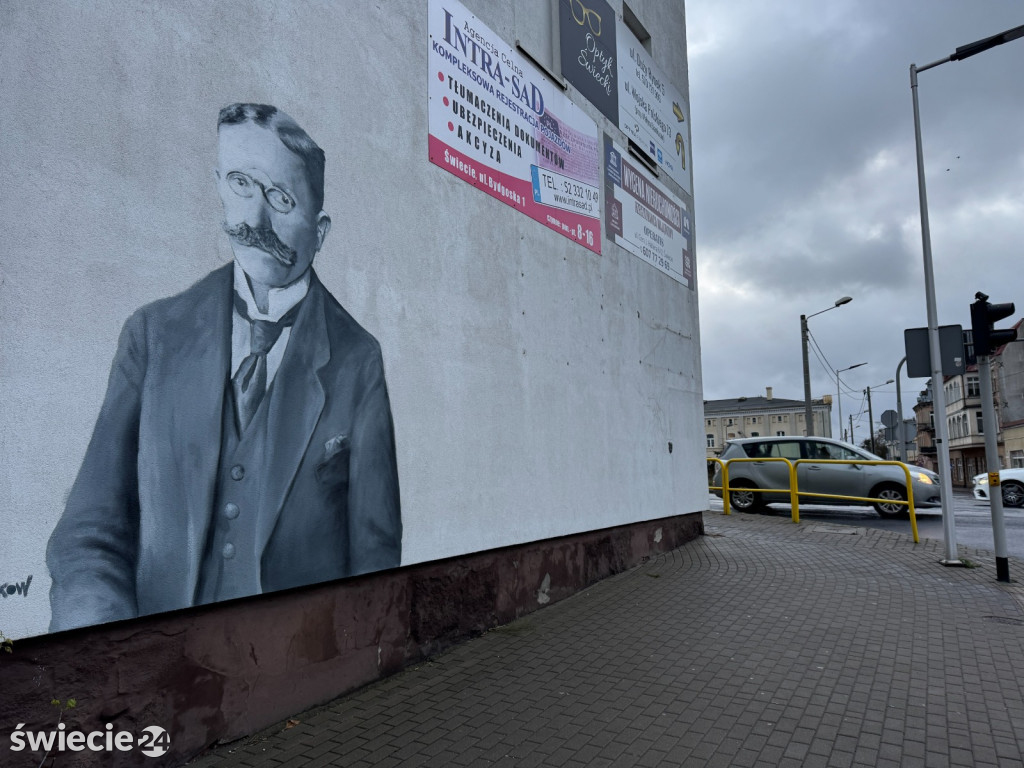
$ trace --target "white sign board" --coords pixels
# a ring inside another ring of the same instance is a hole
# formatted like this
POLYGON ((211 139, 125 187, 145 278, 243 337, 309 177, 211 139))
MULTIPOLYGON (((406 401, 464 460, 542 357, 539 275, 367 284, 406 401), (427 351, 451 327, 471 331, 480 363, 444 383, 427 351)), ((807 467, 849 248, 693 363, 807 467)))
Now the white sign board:
POLYGON ((619 109, 619 128, 642 149, 650 155, 665 172, 689 194, 692 194, 688 105, 620 17, 617 25, 619 109))
POLYGON ((598 254, 601 250, 599 190, 599 150, 596 123, 545 78, 538 69, 455 0, 431 0, 429 7, 429 159, 433 163, 598 254))
POLYGON ((606 226, 607 234, 614 242, 691 289, 694 288, 694 266, 690 242, 691 232, 691 215, 684 201, 676 197, 662 184, 650 177, 639 162, 631 162, 629 156, 606 136, 605 140, 606 182, 605 188, 606 226))

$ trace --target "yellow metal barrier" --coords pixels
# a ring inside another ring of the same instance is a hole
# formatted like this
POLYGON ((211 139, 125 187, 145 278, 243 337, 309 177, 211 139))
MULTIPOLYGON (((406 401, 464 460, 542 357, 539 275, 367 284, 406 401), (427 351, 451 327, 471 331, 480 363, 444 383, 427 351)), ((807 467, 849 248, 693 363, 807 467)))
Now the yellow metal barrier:
POLYGON ((840 499, 848 501, 860 501, 871 503, 880 501, 908 507, 914 542, 919 544, 919 537, 913 493, 913 485, 909 467, 897 461, 871 460, 835 460, 801 459, 793 461, 780 457, 753 458, 749 457, 742 457, 723 461, 717 458, 708 458, 722 467, 722 486, 709 486, 709 491, 722 490, 724 506, 724 514, 730 514, 728 496, 731 489, 728 480, 728 464, 735 463, 768 462, 785 462, 788 466, 790 485, 788 489, 743 488, 745 492, 762 493, 779 493, 790 492, 791 516, 794 523, 799 523, 799 497, 810 498, 840 499), (798 488, 797 464, 819 464, 866 465, 888 465, 901 467, 905 475, 907 500, 894 500, 871 497, 858 497, 835 494, 828 494, 805 492, 801 494, 798 488))
POLYGON ((726 500, 729 492, 734 489, 728 484, 728 465, 734 463, 771 462, 783 462, 787 464, 790 478, 790 484, 788 488, 768 489, 743 487, 744 492, 761 493, 780 493, 789 492, 794 512, 794 522, 799 522, 798 513, 798 505, 796 492, 797 484, 795 466, 791 460, 781 457, 757 458, 741 457, 723 461, 716 458, 707 459, 707 461, 715 461, 723 467, 722 478, 723 486, 709 486, 709 490, 722 490, 725 514, 729 514, 729 506, 726 500))
POLYGON ((722 476, 722 486, 711 486, 709 483, 709 491, 713 491, 717 490, 722 491, 723 505, 723 515, 730 515, 729 493, 728 486, 728 468, 727 463, 718 458, 714 457, 712 458, 707 458, 705 462, 713 462, 719 465, 722 476))

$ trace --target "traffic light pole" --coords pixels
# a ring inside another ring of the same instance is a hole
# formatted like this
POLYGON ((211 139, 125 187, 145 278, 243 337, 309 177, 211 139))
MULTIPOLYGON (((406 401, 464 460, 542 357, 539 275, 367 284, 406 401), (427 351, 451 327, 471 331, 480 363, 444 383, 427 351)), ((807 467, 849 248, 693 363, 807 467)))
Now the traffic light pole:
POLYGON ((997 581, 1010 582, 1009 571, 1006 532, 999 471, 1000 467, 997 444, 998 427, 995 413, 991 372, 990 354, 977 356, 977 363, 982 404, 983 427, 985 438, 986 468, 988 473, 989 498, 992 521, 996 560, 997 581))

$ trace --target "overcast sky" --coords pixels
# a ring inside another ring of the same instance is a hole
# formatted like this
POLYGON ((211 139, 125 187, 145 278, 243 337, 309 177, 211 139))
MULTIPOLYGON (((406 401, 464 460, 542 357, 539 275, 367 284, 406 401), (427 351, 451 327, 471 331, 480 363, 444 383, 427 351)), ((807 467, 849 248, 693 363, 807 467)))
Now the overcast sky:
MULTIPOLYGON (((799 316, 824 310, 844 295, 854 301, 808 320, 811 333, 826 361, 810 352, 812 396, 836 395, 835 370, 863 362, 869 364, 843 374, 843 415, 864 413, 853 425, 858 442, 868 434, 863 388, 871 386, 876 427, 884 410, 896 407, 895 384, 875 387, 892 378, 904 353, 903 330, 927 325, 926 304, 909 67, 943 59, 960 46, 1024 24, 1024 4, 1015 0, 728 0, 686 0, 695 213, 704 399, 763 395, 770 385, 776 397, 803 399, 799 316)), ((994 302, 1014 301, 1018 319, 1024 311, 1024 38, 961 61, 947 63, 919 74, 919 92, 939 324, 970 325, 969 306, 980 289, 994 302)), ((909 379, 901 377, 905 417, 927 379, 909 379)))

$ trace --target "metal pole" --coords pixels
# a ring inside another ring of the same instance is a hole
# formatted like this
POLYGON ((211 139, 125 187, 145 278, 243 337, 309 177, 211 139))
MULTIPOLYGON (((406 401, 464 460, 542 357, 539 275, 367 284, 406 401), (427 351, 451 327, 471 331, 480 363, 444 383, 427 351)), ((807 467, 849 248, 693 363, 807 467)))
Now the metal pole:
POLYGON ((871 453, 876 453, 875 434, 872 408, 871 397, 871 390, 868 386, 865 391, 867 399, 869 414, 869 444, 871 453))
POLYGON ((837 391, 838 415, 838 422, 840 429, 840 438, 842 438, 843 428, 841 401, 841 391, 840 387, 839 370, 836 371, 837 391))
POLYGON ((806 315, 800 315, 801 329, 802 355, 805 410, 805 423, 806 429, 805 434, 812 437, 814 433, 811 396, 811 391, 809 367, 808 352, 808 328, 806 315))
POLYGON ((900 372, 903 366, 906 362, 906 357, 903 357, 897 367, 896 372, 896 390, 897 400, 896 407, 898 419, 898 423, 897 438, 899 442, 899 457, 901 462, 906 463, 907 459, 906 452, 906 441, 905 426, 902 413, 902 405, 900 379, 900 372))
POLYGON ((995 547, 997 580, 1003 582, 1009 582, 1007 543, 999 471, 1001 467, 998 456, 997 437, 998 428, 993 400, 993 392, 991 376, 991 361, 989 355, 979 355, 977 359, 983 418, 983 427, 985 439, 986 467, 989 478, 989 497, 995 547))
POLYGON ((931 371, 938 465, 937 470, 940 478, 941 502, 945 548, 943 565, 963 565, 958 557, 955 524, 951 507, 952 491, 945 398, 941 365, 941 350, 938 327, 935 287, 928 214, 919 108, 917 73, 950 60, 946 58, 920 68, 912 63, 910 70, 916 149, 927 316, 931 371))
POLYGON ((850 438, 849 441, 850 443, 855 445, 854 435, 853 431, 853 427, 852 414, 850 414, 848 418, 849 418, 849 428, 850 426, 849 433, 850 438))

